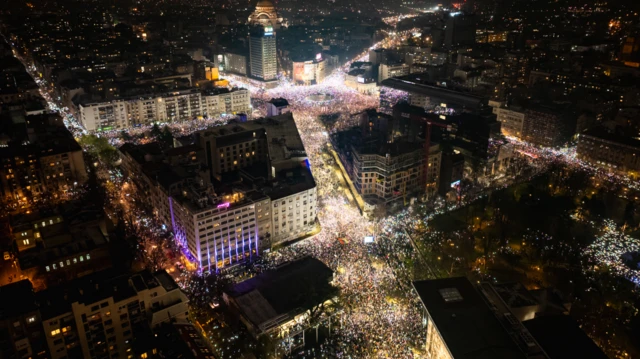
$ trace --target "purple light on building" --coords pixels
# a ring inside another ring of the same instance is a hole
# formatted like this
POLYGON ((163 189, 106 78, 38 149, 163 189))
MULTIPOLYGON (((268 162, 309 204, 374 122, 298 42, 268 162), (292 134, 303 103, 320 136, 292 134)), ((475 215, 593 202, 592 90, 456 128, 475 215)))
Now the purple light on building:
POLYGON ((228 255, 230 260, 230 264, 232 264, 232 254, 231 241, 231 237, 229 233, 229 229, 227 228, 228 233, 227 231, 228 248, 228 255))
POLYGON ((242 240, 242 247, 243 259, 245 256, 244 257, 245 252, 245 244, 244 229, 241 230, 242 240))
MULTIPOLYGON (((218 243, 214 243, 214 248, 215 262, 216 272, 218 272, 218 257, 217 244, 218 243)), ((214 241, 215 242, 215 238, 214 241)))
POLYGON ((218 209, 227 208, 229 208, 230 204, 229 202, 225 202, 223 203, 222 203, 218 205, 217 206, 218 209))

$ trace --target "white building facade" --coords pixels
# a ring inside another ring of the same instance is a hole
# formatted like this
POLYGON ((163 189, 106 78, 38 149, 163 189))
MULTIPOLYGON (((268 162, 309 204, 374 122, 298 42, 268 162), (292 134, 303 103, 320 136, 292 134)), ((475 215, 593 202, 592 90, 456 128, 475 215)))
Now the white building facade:
POLYGON ((146 125, 156 122, 172 122, 190 120, 202 117, 214 117, 226 114, 248 113, 251 109, 249 90, 244 89, 235 89, 228 91, 203 91, 196 89, 179 91, 101 102, 82 104, 78 105, 78 118, 87 131, 102 131, 146 125))

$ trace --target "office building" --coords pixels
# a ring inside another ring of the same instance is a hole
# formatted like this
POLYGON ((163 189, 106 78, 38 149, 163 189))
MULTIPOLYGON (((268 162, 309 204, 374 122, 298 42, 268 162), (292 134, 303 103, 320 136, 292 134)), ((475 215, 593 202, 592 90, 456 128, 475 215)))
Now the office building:
POLYGON ((605 129, 599 128, 594 128, 578 135, 577 157, 593 166, 604 169, 610 172, 630 176, 637 179, 640 175, 640 140, 629 137, 608 133, 605 129))
POLYGON ((119 149, 123 154, 123 168, 135 178, 136 186, 146 193, 160 221, 173 230, 186 255, 201 269, 214 270, 250 259, 274 245, 304 236, 316 228, 317 203, 315 182, 309 169, 308 160, 291 112, 277 116, 222 126, 196 133, 192 144, 163 151, 156 146, 146 145, 141 146, 125 145, 119 149))
POLYGON ((466 277, 419 281, 412 283, 424 306, 427 323, 427 333, 425 349, 430 358, 474 358, 481 357, 504 358, 556 359, 571 357, 602 359, 607 357, 569 315, 570 306, 559 292, 548 288, 529 290, 519 283, 504 283, 496 284, 484 282, 475 286, 466 277))
POLYGON ((368 111, 361 115, 361 126, 336 133, 331 139, 334 148, 355 189, 365 202, 372 206, 380 205, 384 207, 393 203, 405 205, 408 199, 413 197, 432 196, 436 192, 439 179, 441 153, 439 144, 434 142, 429 147, 427 171, 425 177, 425 144, 418 131, 414 131, 406 124, 385 114, 368 111))
POLYGON ((404 63, 388 64, 390 63, 383 63, 379 65, 378 74, 378 81, 379 83, 387 79, 394 77, 398 77, 408 75, 410 67, 408 64, 404 63))
POLYGON ((306 56, 297 57, 292 63, 292 80, 297 84, 303 84, 308 85, 321 83, 325 78, 328 72, 327 65, 327 61, 323 58, 321 53, 317 53, 312 59, 306 56))
POLYGON ((501 123, 501 132, 506 136, 510 136, 520 138, 522 138, 523 134, 523 128, 525 120, 526 115, 523 109, 517 108, 496 108, 497 114, 497 121, 501 123))
MULTIPOLYGON (((521 338, 521 343, 517 343, 494 313, 488 303, 467 279, 463 277, 421 281, 412 283, 422 302, 426 313, 427 331, 424 350, 429 358, 436 359, 460 359, 481 357, 510 359, 535 357, 527 354, 536 354, 538 358, 545 358, 544 354, 535 341, 522 325, 515 319, 513 331, 516 338, 521 338)), ((509 312, 498 314, 507 317, 509 312)), ((505 324, 510 325, 505 319, 505 324)))
POLYGON ((278 71, 277 61, 276 40, 276 34, 273 27, 254 26, 250 31, 249 39, 250 61, 250 76, 256 79, 267 82, 276 80, 278 71))
POLYGON ((577 117, 568 113, 561 107, 531 106, 525 112, 525 119, 522 130, 522 139, 535 145, 550 147, 560 146, 570 139, 575 133, 577 117))
POLYGON ((223 57, 223 65, 224 71, 244 76, 248 76, 248 56, 244 54, 227 52, 223 57))

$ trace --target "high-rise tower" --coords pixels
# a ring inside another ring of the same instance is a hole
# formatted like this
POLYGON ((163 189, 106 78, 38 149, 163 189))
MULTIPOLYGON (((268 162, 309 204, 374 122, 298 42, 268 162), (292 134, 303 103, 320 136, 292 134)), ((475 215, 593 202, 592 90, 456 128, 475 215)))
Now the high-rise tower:
POLYGON ((268 26, 264 27, 260 26, 254 26, 250 32, 249 44, 250 52, 250 73, 252 77, 265 81, 272 81, 277 79, 276 36, 272 26, 268 26))

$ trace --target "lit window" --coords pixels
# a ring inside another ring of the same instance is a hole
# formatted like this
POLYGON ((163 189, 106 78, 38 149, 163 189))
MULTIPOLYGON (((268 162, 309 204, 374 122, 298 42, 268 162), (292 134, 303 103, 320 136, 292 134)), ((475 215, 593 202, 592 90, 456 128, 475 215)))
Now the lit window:
POLYGON ((46 271, 49 272, 50 270, 50 266, 46 266, 46 271))
POLYGON ((51 335, 54 336, 60 334, 60 329, 56 329, 51 331, 51 335))
POLYGON ((25 240, 23 240, 23 244, 25 245, 29 245, 29 240, 27 239, 25 240))
POLYGON ((31 317, 27 319, 27 322, 30 323, 34 323, 35 321, 35 317, 31 317))
POLYGON ((82 256, 80 256, 80 262, 83 262, 84 261, 84 257, 82 256))
POLYGON ((87 254, 86 257, 87 260, 90 260, 91 259, 90 254, 87 254))

